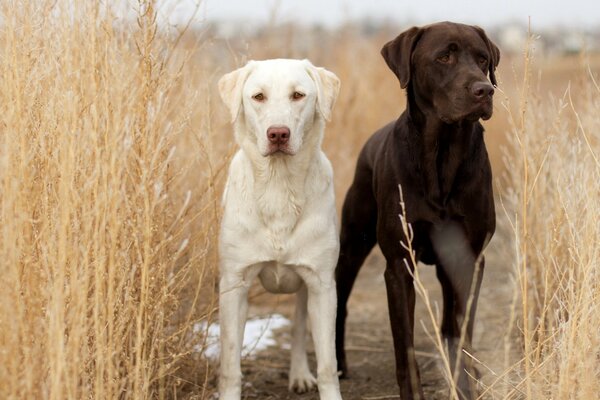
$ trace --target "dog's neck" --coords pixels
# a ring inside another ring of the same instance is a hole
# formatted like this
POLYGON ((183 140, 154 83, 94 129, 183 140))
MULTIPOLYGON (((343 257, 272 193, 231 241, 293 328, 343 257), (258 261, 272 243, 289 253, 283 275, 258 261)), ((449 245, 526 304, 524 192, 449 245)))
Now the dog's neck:
POLYGON ((435 112, 427 112, 423 110, 434 108, 423 104, 409 92, 406 111, 411 124, 413 124, 418 134, 414 139, 420 155, 420 161, 427 200, 436 208, 443 208, 447 205, 457 171, 464 160, 468 157, 469 149, 476 122, 464 120, 454 123, 447 123, 441 120, 435 112))
POLYGON ((257 211, 274 235, 283 235, 293 229, 304 207, 306 200, 306 186, 320 148, 324 123, 316 120, 311 129, 305 133, 303 145, 295 155, 287 155, 280 152, 270 156, 264 156, 260 154, 252 137, 248 135, 244 137, 238 136, 239 144, 251 163, 254 182, 253 192, 256 198, 257 211))

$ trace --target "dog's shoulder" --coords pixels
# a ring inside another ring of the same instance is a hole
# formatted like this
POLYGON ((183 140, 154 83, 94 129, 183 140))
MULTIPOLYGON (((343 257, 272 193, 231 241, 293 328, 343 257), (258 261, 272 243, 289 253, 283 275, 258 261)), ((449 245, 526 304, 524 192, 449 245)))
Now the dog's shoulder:
POLYGON ((222 204, 224 207, 232 197, 242 200, 249 195, 249 192, 252 185, 253 177, 251 170, 251 165, 249 160, 242 150, 238 150, 231 160, 229 167, 228 174, 223 193, 222 204))
POLYGON ((334 173, 332 165, 330 161, 323 152, 319 150, 314 162, 309 170, 309 175, 306 183, 309 188, 314 189, 315 194, 321 193, 332 185, 333 181, 334 173))
POLYGON ((357 162, 357 170, 365 170, 372 171, 377 163, 381 160, 382 153, 385 151, 385 147, 388 142, 393 131, 394 127, 396 121, 392 121, 372 134, 367 140, 359 154, 357 162))

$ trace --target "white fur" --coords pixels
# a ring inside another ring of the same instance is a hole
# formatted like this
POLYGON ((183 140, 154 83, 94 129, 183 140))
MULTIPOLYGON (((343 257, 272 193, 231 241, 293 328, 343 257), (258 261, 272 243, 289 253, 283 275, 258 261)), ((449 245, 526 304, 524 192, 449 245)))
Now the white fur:
POLYGON ((231 163, 223 199, 224 211, 220 234, 220 298, 221 358, 219 387, 221 400, 239 400, 241 393, 240 351, 247 314, 247 295, 251 283, 257 275, 266 289, 275 293, 298 293, 296 315, 294 320, 289 389, 301 392, 311 389, 317 383, 321 400, 340 400, 334 337, 336 301, 334 271, 339 251, 338 226, 335 205, 332 167, 321 149, 325 122, 330 116, 339 88, 339 81, 333 73, 314 66, 307 60, 278 60, 250 61, 245 66, 222 77, 219 83, 220 94, 230 110, 236 139, 240 146, 231 163), (273 126, 285 126, 290 129, 289 154, 277 152, 270 155, 266 129, 273 126), (307 314, 310 320, 317 359, 317 380, 309 370, 305 346, 307 314), (292 99, 294 91, 306 95, 301 99, 292 99), (258 92, 263 94, 263 101, 258 101, 253 98, 258 92))

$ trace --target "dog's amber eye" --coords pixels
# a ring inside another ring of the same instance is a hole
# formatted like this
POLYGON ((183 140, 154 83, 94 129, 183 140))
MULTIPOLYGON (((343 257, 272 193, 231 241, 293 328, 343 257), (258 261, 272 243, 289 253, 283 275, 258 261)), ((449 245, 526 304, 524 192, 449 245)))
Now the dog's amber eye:
POLYGON ((258 93, 251 97, 255 100, 260 102, 265 100, 265 97, 263 93, 258 93))
POLYGON ((298 100, 304 98, 306 94, 296 91, 292 94, 292 99, 294 100, 298 100))
POLYGON ((437 60, 441 63, 448 63, 450 60, 450 55, 448 54, 447 54, 440 56, 437 60))
POLYGON ((487 64, 487 59, 484 57, 480 57, 479 59, 479 63, 482 67, 483 66, 487 64))

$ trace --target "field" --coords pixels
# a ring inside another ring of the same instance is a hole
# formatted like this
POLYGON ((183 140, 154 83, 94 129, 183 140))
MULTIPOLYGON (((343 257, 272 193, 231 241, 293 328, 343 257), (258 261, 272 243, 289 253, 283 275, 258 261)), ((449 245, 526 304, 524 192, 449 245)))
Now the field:
MULTIPOLYGON (((95 2, 3 2, 1 6, 0 51, 0 271, 0 399, 142 399, 209 398, 215 390, 214 365, 201 356, 206 343, 197 323, 216 319, 217 260, 216 241, 220 211, 220 194, 229 158, 235 149, 232 133, 216 89, 217 78, 248 60, 275 57, 305 58, 338 74, 343 86, 323 146, 334 166, 338 207, 351 180, 356 156, 368 135, 401 113, 405 95, 379 55, 380 46, 400 31, 382 31, 368 36, 351 26, 307 36, 288 26, 271 26, 255 36, 224 41, 213 37, 210 30, 199 32, 158 29, 155 9, 145 1, 126 18, 95 2)), ((479 306, 497 313, 480 312, 481 325, 501 333, 495 345, 477 355, 484 378, 482 399, 593 399, 600 393, 600 245, 600 117, 599 56, 592 54, 547 57, 536 52, 533 38, 521 54, 502 56, 493 118, 486 122, 486 142, 493 164, 499 226, 487 253, 490 291, 479 306)), ((283 314, 289 312, 289 298, 266 296, 258 286, 252 293, 256 310, 267 313, 280 304, 283 314)), ((424 295, 418 313, 428 326, 428 311, 435 317, 435 281, 424 272, 424 295), (429 311, 425 300, 431 294, 433 307, 429 311)), ((376 292, 381 261, 375 253, 364 285, 376 292)), ((366 399, 375 399, 381 388, 344 386, 366 399)), ((260 377, 267 364, 260 360, 244 367, 250 377, 260 377)), ((428 382, 432 394, 446 387, 443 370, 428 382)), ((373 374, 388 374, 392 362, 373 353, 369 355, 380 362, 373 374)), ((385 309, 374 315, 368 303, 363 310, 379 326, 385 323, 385 309)), ((270 376, 276 387, 286 388, 278 366, 270 376)), ((440 350, 425 337, 421 351, 433 354, 440 350)), ((279 361, 285 366, 288 355, 280 350, 279 361)), ((392 385, 384 393, 395 393, 392 385)), ((267 398, 263 391, 254 397, 267 398)))

